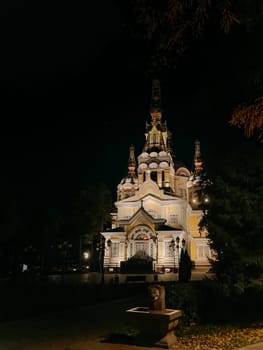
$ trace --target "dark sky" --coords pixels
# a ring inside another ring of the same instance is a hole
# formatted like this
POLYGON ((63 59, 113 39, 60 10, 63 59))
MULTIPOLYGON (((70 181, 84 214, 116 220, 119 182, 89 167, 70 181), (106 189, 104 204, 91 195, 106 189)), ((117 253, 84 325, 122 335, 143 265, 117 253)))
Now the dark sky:
MULTIPOLYGON (((135 144, 137 155, 141 152, 144 141, 145 122, 150 120, 149 114, 151 90, 151 81, 130 65, 129 41, 124 40, 119 9, 109 0, 91 2, 63 3, 63 7, 56 2, 20 1, 5 2, 0 8, 1 50, 0 81, 1 93, 1 137, 2 189, 32 204, 42 202, 51 207, 67 201, 86 181, 104 181, 112 184, 113 190, 126 172, 130 144, 135 144)), ((190 167, 193 154, 193 143, 196 137, 200 139, 202 148, 217 149, 232 138, 238 142, 242 139, 241 131, 228 127, 227 123, 233 109, 242 97, 242 84, 238 84, 241 76, 247 70, 246 59, 240 60, 244 52, 241 39, 234 42, 227 38, 223 47, 199 45, 187 54, 172 74, 163 76, 161 80, 164 116, 174 136, 174 148, 178 158, 190 167)))

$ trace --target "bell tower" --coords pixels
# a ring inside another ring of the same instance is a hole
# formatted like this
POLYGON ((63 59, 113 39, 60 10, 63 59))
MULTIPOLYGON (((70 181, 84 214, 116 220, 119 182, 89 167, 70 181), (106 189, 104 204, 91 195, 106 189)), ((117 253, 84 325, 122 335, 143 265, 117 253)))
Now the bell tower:
POLYGON ((117 188, 117 199, 120 200, 133 196, 138 188, 138 179, 136 173, 136 167, 135 152, 135 148, 132 144, 129 149, 128 170, 128 174, 121 181, 117 188))
POLYGON ((152 82, 152 94, 150 110, 151 119, 150 123, 146 122, 145 138, 145 142, 142 153, 138 156, 138 171, 137 169, 139 185, 150 179, 158 184, 159 188, 164 189, 170 192, 174 192, 174 166, 172 154, 171 142, 172 134, 167 128, 166 122, 162 122, 161 93, 160 81, 155 78, 152 82))

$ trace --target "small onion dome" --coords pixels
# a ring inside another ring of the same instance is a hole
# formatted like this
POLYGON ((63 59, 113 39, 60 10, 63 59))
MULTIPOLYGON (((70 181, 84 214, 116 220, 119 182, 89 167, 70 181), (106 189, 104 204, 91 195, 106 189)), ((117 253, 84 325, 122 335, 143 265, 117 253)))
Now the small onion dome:
POLYGON ((128 175, 122 179, 120 183, 120 184, 124 185, 122 184, 136 184, 138 183, 138 179, 136 175, 128 175))

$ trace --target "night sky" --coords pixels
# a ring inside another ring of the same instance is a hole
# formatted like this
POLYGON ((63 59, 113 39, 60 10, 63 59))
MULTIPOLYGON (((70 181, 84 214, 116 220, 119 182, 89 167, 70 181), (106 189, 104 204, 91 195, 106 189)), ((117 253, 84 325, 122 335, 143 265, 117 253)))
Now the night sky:
MULTIPOLYGON (((50 5, 34 1, 24 2, 19 1, 7 2, 1 5, 1 63, 0 67, 1 107, 1 190, 11 195, 17 200, 32 205, 42 205, 49 207, 65 205, 87 181, 103 181, 112 185, 113 191, 126 172, 130 145, 135 144, 137 156, 144 145, 145 122, 150 120, 151 79, 132 67, 128 40, 124 36, 119 10, 113 2, 106 0, 98 2, 63 3, 63 8, 53 1, 50 5)), ((246 49, 242 38, 229 36, 224 40, 208 46, 205 41, 190 50, 181 60, 173 73, 165 74, 161 77, 163 116, 173 134, 174 149, 178 159, 190 168, 193 155, 193 145, 195 138, 200 138, 203 154, 209 147, 210 154, 226 145, 245 141, 242 132, 228 125, 232 111, 243 98, 242 76, 253 69, 254 55, 258 54, 258 46, 251 43, 250 53, 245 56, 246 49)))

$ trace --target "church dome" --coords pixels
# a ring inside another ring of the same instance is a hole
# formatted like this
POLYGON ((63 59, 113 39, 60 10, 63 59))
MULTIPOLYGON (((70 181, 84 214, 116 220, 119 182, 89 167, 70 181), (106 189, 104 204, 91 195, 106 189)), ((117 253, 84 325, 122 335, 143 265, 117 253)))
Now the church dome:
POLYGON ((122 179, 120 183, 121 185, 128 184, 136 184, 138 183, 138 179, 136 175, 128 175, 122 179))

